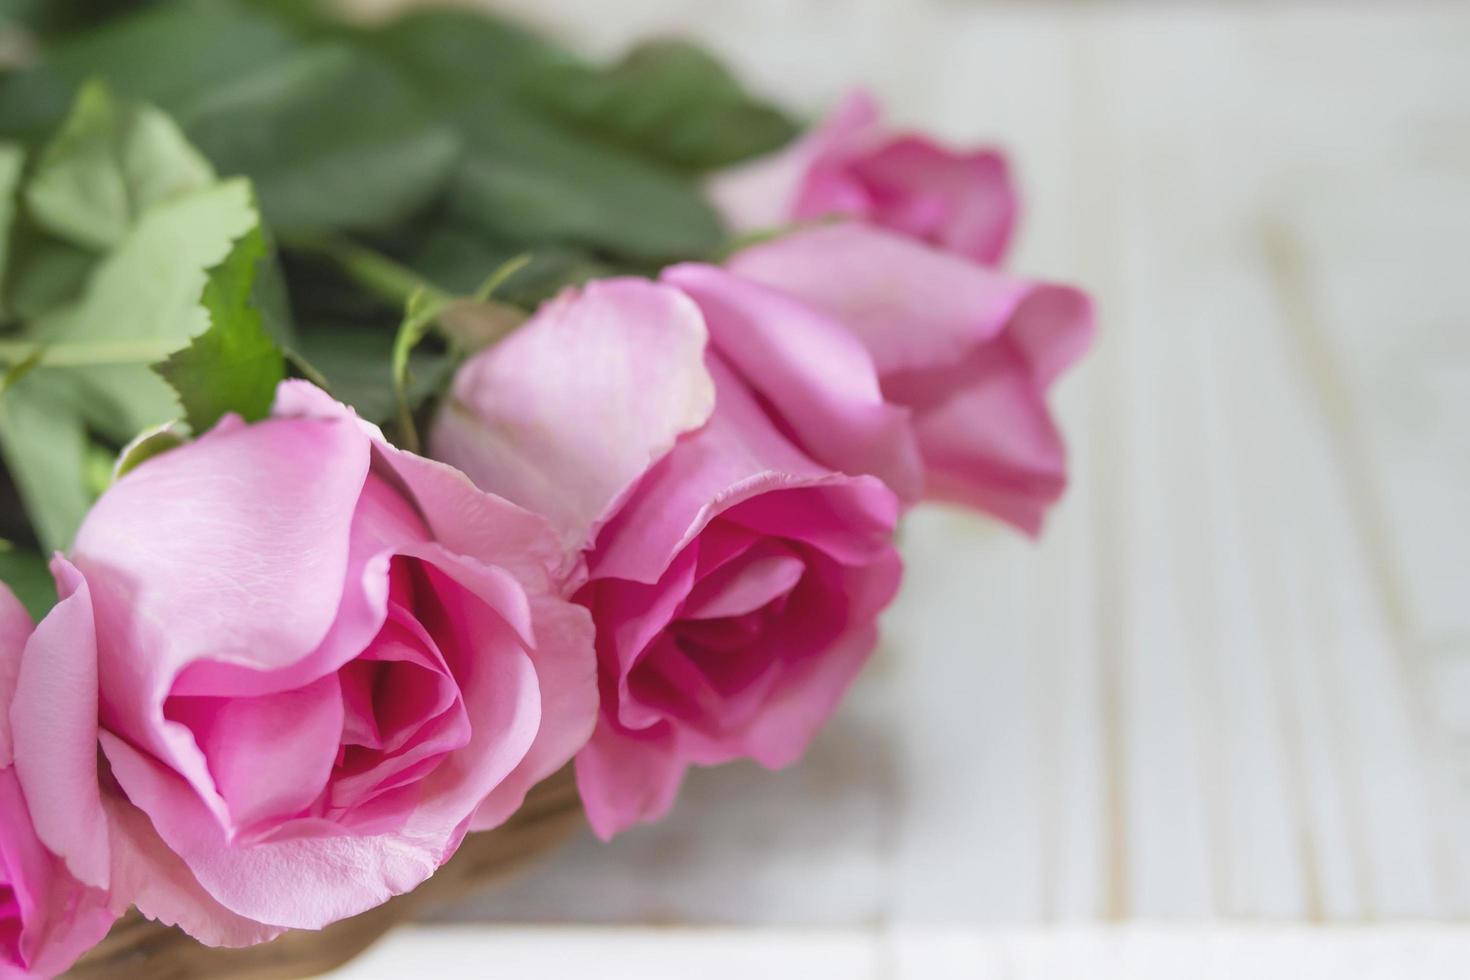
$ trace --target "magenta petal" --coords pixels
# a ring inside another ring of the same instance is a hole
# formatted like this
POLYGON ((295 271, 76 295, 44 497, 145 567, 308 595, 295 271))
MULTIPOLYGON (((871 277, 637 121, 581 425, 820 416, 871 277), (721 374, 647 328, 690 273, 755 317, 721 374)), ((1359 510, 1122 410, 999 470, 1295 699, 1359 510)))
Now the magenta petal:
POLYGON ((920 136, 897 137, 851 165, 854 173, 867 189, 872 203, 865 218, 870 221, 986 265, 999 264, 1009 246, 1019 207, 1005 157, 991 150, 958 154, 920 136))
POLYGON ((739 616, 759 609, 790 591, 800 579, 804 570, 804 562, 789 552, 772 554, 768 547, 764 553, 752 553, 742 560, 726 566, 698 583, 681 611, 681 619, 710 619, 739 616))
POLYGON ((668 730, 630 733, 619 731, 603 718, 587 747, 576 756, 576 776, 579 791, 590 827, 604 841, 638 823, 655 821, 665 816, 672 807, 687 767, 676 755, 673 734, 668 730))
POLYGON ((433 455, 462 469, 478 486, 546 516, 557 529, 562 545, 572 551, 583 546, 646 468, 669 450, 680 434, 702 425, 712 409, 713 390, 703 364, 707 332, 697 307, 677 290, 642 280, 613 278, 568 291, 549 303, 507 339, 476 356, 458 372, 451 397, 437 417, 431 440, 433 455), (596 419, 588 418, 589 406, 598 406, 596 419))
POLYGON ((673 560, 705 528, 711 518, 739 502, 775 489, 818 484, 842 478, 814 462, 781 434, 744 384, 715 356, 708 365, 718 390, 718 408, 705 426, 681 440, 677 447, 649 471, 601 537, 588 562, 594 577, 615 578, 651 584, 661 579, 673 560))

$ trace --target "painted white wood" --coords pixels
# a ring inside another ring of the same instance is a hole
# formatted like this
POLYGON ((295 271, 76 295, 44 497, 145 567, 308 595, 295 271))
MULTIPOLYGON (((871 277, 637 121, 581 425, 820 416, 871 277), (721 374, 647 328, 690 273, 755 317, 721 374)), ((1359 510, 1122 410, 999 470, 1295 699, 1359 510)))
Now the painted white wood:
MULTIPOLYGON (((801 963, 803 938, 773 937, 758 926, 860 930, 809 939, 859 976, 1060 976, 1086 962, 1091 976, 1256 976, 1244 964, 1311 964, 1336 976, 1442 976, 1463 952, 1460 933, 1338 932, 1064 932, 993 942, 979 925, 1140 920, 1198 923, 1459 920, 1470 914, 1470 325, 1470 11, 1450 5, 1237 5, 986 4, 939 0, 620 0, 502 1, 604 56, 651 32, 692 33, 722 52, 758 87, 814 111, 860 81, 884 98, 896 119, 966 141, 995 139, 1010 149, 1027 194, 1027 221, 1013 264, 1093 288, 1103 317, 1100 346, 1057 399, 1074 452, 1074 486, 1039 547, 956 510, 921 509, 903 530, 910 575, 872 669, 802 767, 772 777, 749 766, 694 775, 673 817, 605 846, 583 838, 519 882, 446 913, 457 921, 726 924, 755 929, 733 964, 801 963), (1229 968, 1184 969, 1203 935, 1229 968), (1388 969, 1412 953, 1423 970, 1388 969)), ((627 932, 629 947, 652 956, 670 936, 627 932)), ((494 941, 535 957, 537 934, 494 941)))

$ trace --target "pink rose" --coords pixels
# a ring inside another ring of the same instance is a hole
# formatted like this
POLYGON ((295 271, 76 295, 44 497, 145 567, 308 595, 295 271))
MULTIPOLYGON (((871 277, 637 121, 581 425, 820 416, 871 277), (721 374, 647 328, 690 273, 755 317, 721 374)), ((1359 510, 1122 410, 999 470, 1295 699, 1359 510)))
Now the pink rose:
POLYGON ((699 307, 678 289, 641 280, 607 280, 562 294, 516 333, 463 366, 433 431, 432 451, 465 470, 481 486, 544 512, 584 557, 567 586, 595 617, 602 707, 593 739, 577 759, 578 783, 590 823, 603 838, 668 812, 686 768, 748 757, 773 768, 793 762, 830 714, 874 646, 876 616, 892 598, 902 569, 891 542, 899 502, 878 478, 840 473, 829 460, 846 459, 856 470, 887 470, 903 478, 914 464, 902 416, 883 404, 866 352, 821 316, 800 316, 724 346, 709 334, 699 307))
POLYGON ((118 915, 109 909, 107 893, 79 884, 39 841, 14 770, 10 731, 4 719, 11 703, 22 650, 33 629, 29 617, 13 595, 0 584, 0 709, 0 791, 0 979, 56 976, 70 967, 81 954, 103 938, 118 915))
POLYGON ((1090 345, 1094 329, 1091 301, 1077 289, 1019 279, 871 226, 848 223, 813 228, 740 251, 726 264, 733 276, 770 287, 842 323, 870 354, 880 376, 883 396, 909 411, 927 476, 926 495, 983 509, 1033 534, 1039 531, 1046 509, 1061 496, 1066 480, 1066 450, 1045 402, 1048 388, 1090 345))
POLYGON ((545 520, 477 489, 448 466, 399 451, 315 387, 290 381, 279 389, 274 418, 251 426, 230 418, 192 443, 145 462, 99 499, 78 535, 71 558, 53 563, 61 600, 25 647, 13 717, 17 768, 40 835, 77 876, 212 944, 249 944, 287 928, 319 928, 416 887, 453 853, 467 830, 496 825, 516 809, 530 786, 565 764, 591 733, 597 703, 590 617, 552 592, 565 558, 545 520))
POLYGON ((855 92, 822 124, 782 152, 717 176, 710 189, 712 199, 735 231, 754 231, 836 215, 861 219, 986 264, 999 263, 1006 251, 1019 208, 1005 157, 991 149, 955 152, 919 135, 894 135, 882 128, 878 106, 866 93, 855 92))

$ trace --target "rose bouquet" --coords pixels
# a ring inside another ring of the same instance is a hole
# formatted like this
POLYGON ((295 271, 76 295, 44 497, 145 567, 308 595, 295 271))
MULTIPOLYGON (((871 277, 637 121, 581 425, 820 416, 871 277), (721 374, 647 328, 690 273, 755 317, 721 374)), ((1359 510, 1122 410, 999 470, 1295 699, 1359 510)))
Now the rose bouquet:
POLYGON ((1005 158, 888 130, 863 94, 805 131, 687 43, 651 42, 604 68, 488 15, 434 10, 372 25, 269 0, 191 0, 167 4, 34 4, 8 29, 22 55, 0 83, 0 688, 0 976, 51 976, 67 969, 127 911, 213 947, 245 947, 365 915, 424 884, 455 855, 532 823, 550 784, 575 778, 573 802, 603 839, 669 813, 687 769, 749 758, 773 768, 796 761, 874 650, 878 617, 900 585, 894 529, 904 511, 926 497, 968 505, 1034 534, 1065 483, 1064 446, 1045 403, 1048 386, 1087 349, 1093 324, 1085 295, 1000 269, 1018 209, 1005 158))

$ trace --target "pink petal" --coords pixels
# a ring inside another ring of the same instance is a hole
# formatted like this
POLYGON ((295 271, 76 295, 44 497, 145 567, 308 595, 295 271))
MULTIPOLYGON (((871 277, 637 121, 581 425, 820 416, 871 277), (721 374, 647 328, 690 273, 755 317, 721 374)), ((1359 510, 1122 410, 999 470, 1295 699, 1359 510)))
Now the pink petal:
POLYGON ((759 609, 790 591, 800 579, 804 570, 803 561, 788 552, 763 554, 726 567, 699 582, 681 611, 681 619, 711 619, 739 616, 759 609))
POLYGON ((752 388, 764 395, 810 456, 843 473, 871 473, 883 479, 906 501, 915 502, 922 493, 922 463, 904 412, 885 402, 871 356, 842 324, 782 293, 708 265, 686 264, 666 269, 662 277, 694 298, 706 318, 712 345, 752 388))
POLYGON ((322 643, 337 620, 347 578, 351 529, 369 464, 369 440, 359 431, 342 423, 307 420, 269 420, 253 426, 213 432, 191 444, 149 460, 121 480, 98 501, 77 536, 75 563, 93 585, 98 628, 100 676, 108 725, 205 786, 209 777, 188 733, 163 721, 161 704, 184 669, 203 660, 229 668, 238 693, 261 693, 282 682, 279 672, 297 665, 322 643))
POLYGON ((1027 346, 1036 356, 1038 382, 1046 384, 1085 350, 1092 334, 1091 310, 1085 296, 1073 289, 1020 280, 884 230, 849 222, 815 228, 746 249, 727 263, 733 272, 781 290, 829 314, 852 330, 872 354, 881 377, 900 371, 950 366, 980 345, 1014 329, 1028 336, 1027 346), (1033 311, 1022 304, 1039 304, 1033 311))
POLYGON ((671 810, 687 767, 676 755, 673 734, 668 729, 646 732, 622 732, 605 720, 600 721, 592 739, 576 758, 576 780, 589 824, 598 837, 606 841, 637 823, 657 821, 671 810))
POLYGON ((7 720, 9 708, 13 700, 25 644, 34 629, 34 624, 24 607, 7 587, 0 583, 0 768, 9 767, 13 758, 10 726, 7 720))
POLYGON ((445 463, 401 450, 387 442, 377 428, 361 421, 351 409, 305 381, 286 381, 279 387, 274 412, 279 416, 350 420, 370 434, 384 475, 402 486, 412 498, 434 539, 453 552, 493 560, 536 588, 564 574, 571 565, 571 555, 562 548, 551 525, 544 517, 476 487, 464 473, 445 463))
POLYGON ((680 441, 677 448, 650 470, 614 520, 607 526, 588 562, 594 577, 623 579, 651 584, 660 580, 672 561, 705 527, 713 516, 741 501, 779 488, 814 485, 841 478, 815 463, 781 434, 742 382, 715 356, 708 363, 718 391, 718 408, 704 427, 680 441))
POLYGON ((14 770, 0 768, 0 869, 16 900, 11 913, 19 916, 16 949, 25 967, 0 960, 0 977, 50 977, 66 971, 82 953, 101 940, 118 916, 108 908, 106 892, 84 886, 73 879, 58 860, 46 850, 36 836, 14 770))
POLYGON ((110 860, 107 830, 98 787, 97 756, 97 645, 91 591, 85 578, 59 556, 51 563, 60 601, 40 623, 26 644, 10 715, 16 768, 38 835, 47 848, 64 860, 71 873, 86 885, 108 886, 110 860))
POLYGON ((205 945, 229 947, 251 946, 277 937, 284 929, 241 916, 227 909, 206 892, 178 855, 162 842, 145 814, 125 801, 109 795, 105 801, 113 860, 111 873, 113 894, 120 899, 119 913, 131 902, 143 915, 167 925, 175 925, 205 945))
POLYGON ((801 217, 802 201, 822 200, 820 206, 808 204, 824 215, 832 206, 845 213, 857 203, 844 196, 855 190, 843 179, 840 168, 851 155, 863 149, 874 135, 879 116, 878 104, 866 93, 860 90, 849 94, 829 117, 782 151, 716 174, 707 187, 707 195, 733 231, 746 232, 777 228, 801 217))
POLYGON ((873 202, 865 218, 874 223, 906 234, 983 264, 994 265, 1002 260, 1010 242, 1019 207, 1006 158, 995 151, 954 152, 920 136, 897 137, 851 165, 855 175, 868 189, 873 202))
POLYGON ((165 703, 165 718, 187 726, 207 761, 213 781, 228 808, 232 828, 245 828, 270 818, 288 818, 307 808, 322 792, 335 761, 343 728, 343 700, 336 675, 329 675, 298 689, 249 697, 172 697, 165 703))
POLYGON ((648 466, 666 453, 680 434, 702 425, 712 409, 713 390, 702 364, 707 333, 697 307, 676 290, 637 279, 612 279, 565 292, 505 340, 472 359, 457 374, 452 397, 437 417, 431 440, 433 455, 460 468, 480 487, 547 516, 556 528, 564 547, 573 551, 584 545, 648 466))

